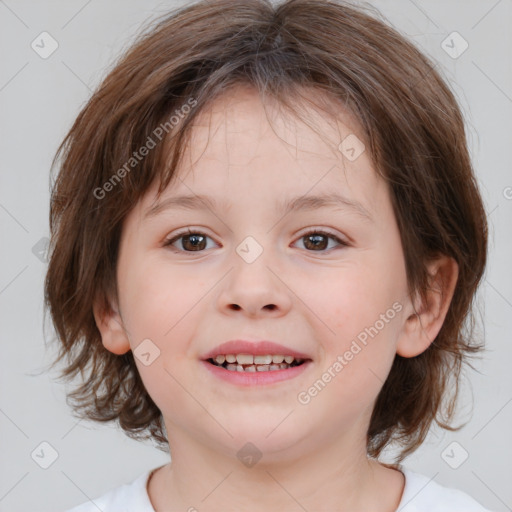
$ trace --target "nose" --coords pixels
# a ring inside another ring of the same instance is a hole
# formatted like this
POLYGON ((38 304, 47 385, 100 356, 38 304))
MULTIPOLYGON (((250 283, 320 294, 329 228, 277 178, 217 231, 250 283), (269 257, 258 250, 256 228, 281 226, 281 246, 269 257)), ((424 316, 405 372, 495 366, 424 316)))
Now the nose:
POLYGON ((282 273, 278 268, 272 268, 262 256, 250 264, 237 256, 240 260, 235 262, 234 267, 225 280, 223 288, 218 298, 218 306, 223 313, 228 314, 239 312, 252 318, 272 316, 278 317, 284 315, 291 309, 293 293, 281 277, 282 273))

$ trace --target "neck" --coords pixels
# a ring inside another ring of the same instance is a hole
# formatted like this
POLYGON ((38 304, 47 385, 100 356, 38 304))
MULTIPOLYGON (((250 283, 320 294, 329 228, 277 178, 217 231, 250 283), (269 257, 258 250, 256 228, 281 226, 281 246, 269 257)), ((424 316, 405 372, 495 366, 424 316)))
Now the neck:
POLYGON ((333 510, 340 512, 352 512, 358 510, 378 510, 384 512, 394 512, 398 506, 403 489, 404 479, 402 473, 367 458, 365 443, 355 443, 353 439, 345 438, 336 443, 326 443, 323 450, 308 450, 308 439, 304 440, 287 449, 264 456, 253 466, 246 459, 246 465, 233 453, 201 444, 180 430, 173 430, 169 438, 171 442, 172 463, 158 470, 150 482, 149 495, 156 512, 167 510, 200 510, 206 512, 220 511, 227 512, 243 510, 247 512, 294 510, 333 510))

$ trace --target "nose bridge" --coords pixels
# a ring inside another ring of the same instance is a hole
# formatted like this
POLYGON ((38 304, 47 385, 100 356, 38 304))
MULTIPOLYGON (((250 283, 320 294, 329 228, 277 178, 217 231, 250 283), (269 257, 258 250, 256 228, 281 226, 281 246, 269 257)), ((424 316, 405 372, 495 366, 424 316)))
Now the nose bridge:
POLYGON ((291 306, 291 292, 277 276, 278 274, 277 268, 279 265, 273 257, 275 252, 259 243, 254 236, 247 236, 235 249, 231 262, 233 267, 226 281, 222 292, 219 298, 219 307, 224 310, 244 311, 252 316, 271 311, 281 314, 289 310, 291 306), (273 263, 276 269, 272 269, 273 263))

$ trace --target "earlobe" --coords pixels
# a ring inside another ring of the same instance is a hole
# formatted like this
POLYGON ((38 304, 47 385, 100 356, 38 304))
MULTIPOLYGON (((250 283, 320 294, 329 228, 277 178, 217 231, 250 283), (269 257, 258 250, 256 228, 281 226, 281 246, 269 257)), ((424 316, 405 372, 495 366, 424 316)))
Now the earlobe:
POLYGON ((397 343, 397 354, 403 357, 414 357, 424 352, 435 339, 442 327, 452 300, 458 276, 458 265, 452 258, 444 255, 429 263, 428 268, 430 276, 430 285, 427 291, 427 300, 423 302, 417 297, 415 303, 416 308, 410 303, 411 314, 406 320, 397 343))
POLYGON ((102 343, 106 349, 115 354, 120 355, 124 354, 131 349, 128 337, 124 328, 122 319, 116 305, 109 301, 99 299, 94 301, 93 312, 96 324, 101 335, 102 343))

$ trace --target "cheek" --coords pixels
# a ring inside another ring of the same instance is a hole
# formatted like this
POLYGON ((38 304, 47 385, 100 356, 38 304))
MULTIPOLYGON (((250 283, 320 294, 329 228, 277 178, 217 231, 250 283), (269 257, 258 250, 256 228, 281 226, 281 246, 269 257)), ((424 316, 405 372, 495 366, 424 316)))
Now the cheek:
POLYGON ((190 276, 178 268, 173 269, 169 266, 153 260, 142 264, 133 262, 129 272, 120 275, 120 294, 123 298, 122 310, 129 336, 131 346, 141 378, 157 405, 159 396, 163 399, 174 391, 179 392, 179 386, 173 376, 181 383, 187 367, 190 347, 190 339, 194 337, 200 321, 200 300, 205 297, 209 289, 207 281, 202 284, 200 280, 193 280, 192 286, 190 276), (145 353, 150 352, 151 365, 144 365, 144 358, 139 359, 138 355, 144 348, 145 353))
POLYGON ((343 283, 331 284, 326 290, 326 294, 311 308, 325 313, 322 319, 335 334, 324 328, 317 341, 323 345, 324 353, 315 378, 310 384, 313 388, 311 399, 313 408, 318 408, 318 414, 327 407, 338 422, 347 424, 355 418, 371 412, 374 403, 390 371, 395 355, 396 328, 399 317, 386 290, 376 289, 368 274, 352 272, 343 283))
POLYGON ((315 297, 317 311, 322 311, 326 322, 336 334, 342 337, 354 336, 366 327, 372 325, 388 310, 399 295, 387 276, 373 269, 370 265, 363 262, 359 265, 341 269, 335 270, 336 276, 329 276, 322 281, 317 293, 313 295, 309 295, 308 299, 315 297))
POLYGON ((350 375, 352 381, 357 380, 363 373, 366 379, 373 371, 376 375, 385 378, 394 358, 396 350, 396 337, 399 325, 399 315, 397 311, 402 308, 397 300, 401 295, 394 283, 399 283, 399 276, 392 276, 388 270, 378 266, 372 268, 371 263, 361 259, 360 263, 347 268, 337 270, 338 279, 324 279, 321 292, 310 296, 311 310, 320 312, 319 317, 330 329, 323 327, 321 332, 325 332, 321 340, 325 350, 328 366, 335 363, 338 356, 343 356, 343 372, 350 375))
POLYGON ((141 337, 152 337, 165 343, 168 338, 173 336, 176 327, 189 321, 189 314, 201 298, 205 296, 208 290, 206 281, 203 285, 200 279, 191 279, 190 275, 178 267, 172 267, 164 262, 149 259, 139 264, 135 261, 131 264, 130 271, 120 276, 120 293, 124 301, 123 305, 124 315, 129 321, 130 332, 135 336, 134 342, 141 337))

